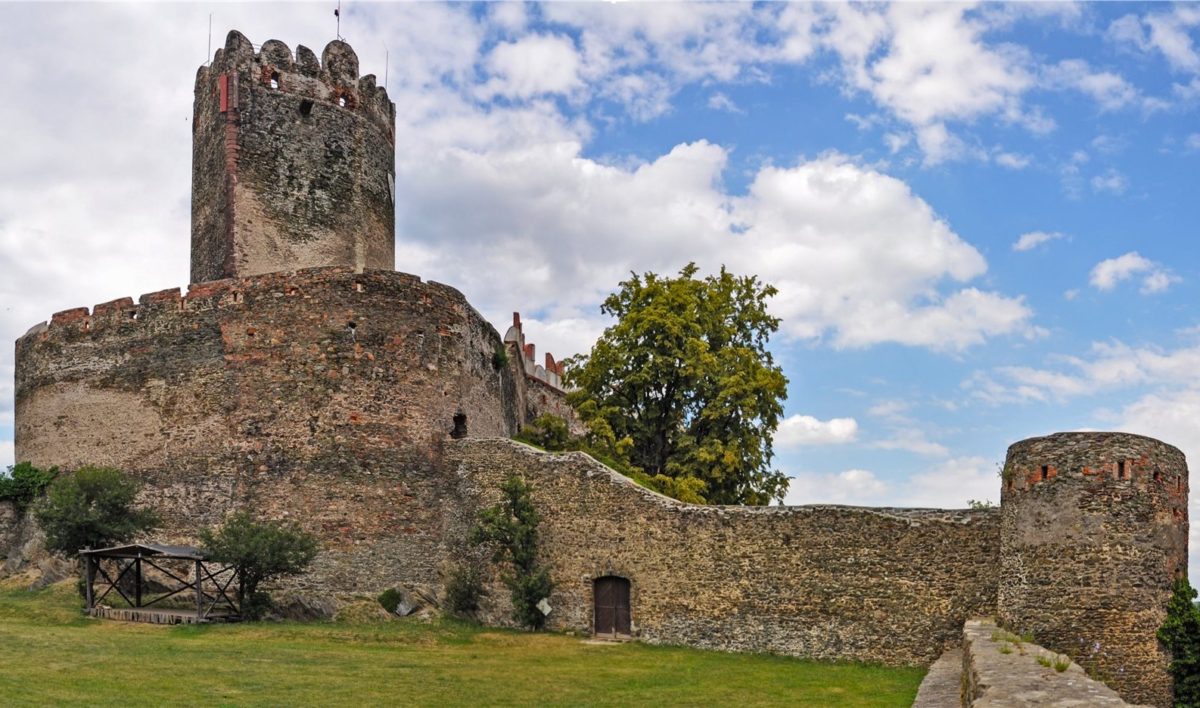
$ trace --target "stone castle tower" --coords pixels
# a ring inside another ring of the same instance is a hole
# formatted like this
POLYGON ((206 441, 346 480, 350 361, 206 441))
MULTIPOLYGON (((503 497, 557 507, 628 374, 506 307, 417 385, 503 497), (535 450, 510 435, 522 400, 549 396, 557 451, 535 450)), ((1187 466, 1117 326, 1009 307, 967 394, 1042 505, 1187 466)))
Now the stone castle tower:
POLYGON ((1009 448, 1002 483, 1000 571, 997 599, 999 620, 1017 631, 1031 631, 1038 643, 1070 655, 1134 701, 1170 705, 1170 680, 1165 671, 1169 659, 1153 633, 1165 619, 1165 600, 1171 596, 1173 579, 1187 574, 1188 507, 1188 472, 1184 455, 1176 448, 1150 438, 1122 433, 1063 433, 1020 441, 1009 448))
POLYGON ((256 53, 250 41, 235 30, 209 66, 201 66, 196 75, 193 132, 193 172, 191 282, 323 266, 347 266, 357 270, 394 268, 394 105, 372 75, 360 77, 358 59, 350 45, 336 40, 325 47, 320 62, 310 49, 298 45, 295 56, 284 43, 271 39, 256 53))

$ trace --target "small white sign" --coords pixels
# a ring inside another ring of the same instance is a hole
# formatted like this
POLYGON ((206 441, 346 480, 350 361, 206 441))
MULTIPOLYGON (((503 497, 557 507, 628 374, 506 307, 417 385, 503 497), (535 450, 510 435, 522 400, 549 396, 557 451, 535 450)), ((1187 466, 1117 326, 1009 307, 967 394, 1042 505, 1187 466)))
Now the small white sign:
POLYGON ((539 601, 536 607, 544 616, 548 616, 551 612, 552 609, 548 602, 548 598, 544 598, 539 601))

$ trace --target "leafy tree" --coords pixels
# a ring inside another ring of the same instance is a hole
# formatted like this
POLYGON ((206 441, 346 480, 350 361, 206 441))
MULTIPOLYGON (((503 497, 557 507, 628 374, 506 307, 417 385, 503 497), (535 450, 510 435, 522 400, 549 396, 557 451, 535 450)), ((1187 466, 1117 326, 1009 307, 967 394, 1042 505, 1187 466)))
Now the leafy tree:
POLYGON ((716 504, 765 504, 785 496, 787 476, 771 469, 772 441, 786 396, 787 380, 766 347, 771 334, 778 330, 779 320, 767 313, 767 302, 777 291, 752 276, 737 277, 722 268, 719 274, 697 279, 698 267, 689 263, 675 278, 633 274, 601 305, 601 311, 616 318, 587 355, 568 360, 568 382, 577 388, 569 398, 587 425, 591 442, 621 454, 666 493, 716 504))
POLYGON ((314 559, 319 548, 316 537, 304 531, 295 522, 259 521, 249 512, 241 511, 228 516, 218 530, 204 529, 199 535, 212 560, 235 567, 240 577, 238 603, 244 618, 259 619, 271 606, 269 594, 257 590, 262 582, 275 578, 302 573, 314 559))
POLYGON ((572 441, 567 423, 560 417, 550 413, 543 413, 522 428, 516 439, 529 443, 550 451, 558 451, 570 449, 572 441))
POLYGON ((5 474, 0 476, 0 501, 8 500, 13 502, 19 511, 23 511, 36 499, 41 495, 58 474, 57 466, 46 471, 33 466, 30 462, 26 461, 13 466, 9 466, 5 474))
POLYGON ((158 517, 153 511, 132 506, 142 483, 120 471, 112 468, 85 466, 74 473, 59 477, 48 487, 46 497, 35 510, 35 517, 46 534, 46 548, 71 556, 84 548, 102 548, 125 541, 137 534, 151 530, 158 524, 158 517))
POLYGON ((538 603, 549 595, 554 586, 546 569, 540 567, 537 558, 539 516, 533 506, 529 486, 521 477, 511 476, 501 487, 503 501, 494 507, 482 511, 471 535, 472 542, 490 546, 493 550, 493 562, 507 564, 510 568, 502 573, 502 580, 510 590, 515 620, 524 626, 539 630, 544 625, 545 617, 537 607, 538 603))
POLYGON ((1172 595, 1167 608, 1167 616, 1157 633, 1158 638, 1172 654, 1172 660, 1168 669, 1173 678, 1175 706, 1200 706, 1200 611, 1194 603, 1197 593, 1184 576, 1175 581, 1172 595))

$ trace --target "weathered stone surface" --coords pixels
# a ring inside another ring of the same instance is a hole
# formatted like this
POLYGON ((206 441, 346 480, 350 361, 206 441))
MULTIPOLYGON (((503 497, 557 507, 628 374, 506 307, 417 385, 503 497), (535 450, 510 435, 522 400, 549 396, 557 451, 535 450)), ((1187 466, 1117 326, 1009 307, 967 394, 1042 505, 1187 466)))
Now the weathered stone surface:
POLYGON ((957 708, 962 705, 962 686, 963 664, 962 650, 960 646, 953 646, 945 651, 930 667, 919 688, 912 708, 957 708))
POLYGON ((1174 577, 1187 575, 1187 467, 1183 454, 1174 447, 1146 437, 1116 433, 1063 433, 1019 442, 1009 448, 1002 491, 1002 540, 998 612, 1001 623, 1017 632, 1031 632, 1045 647, 1067 654, 1106 680, 1127 699, 1168 707, 1172 701, 1170 676, 1165 671, 1170 659, 1156 640, 1155 629, 1162 624, 1174 577))
POLYGON ((325 268, 195 284, 184 298, 174 291, 146 296, 126 311, 57 321, 17 342, 15 456, 39 466, 71 470, 85 464, 114 465, 146 480, 143 498, 164 514, 167 524, 155 537, 184 542, 234 508, 251 506, 268 518, 292 518, 320 536, 324 549, 311 575, 298 583, 330 592, 382 589, 406 581, 440 585, 438 566, 445 557, 445 525, 460 513, 458 498, 438 467, 439 449, 462 413, 469 436, 507 436, 515 433, 523 404, 515 399, 514 367, 496 369, 492 359, 501 339, 455 289, 396 272, 325 268))
POLYGON ((18 539, 20 518, 14 503, 10 501, 0 501, 0 560, 6 559, 18 539))
POLYGON ((272 39, 257 55, 245 37, 234 30, 209 67, 201 67, 196 76, 193 133, 192 282, 321 266, 347 266, 357 270, 394 268, 394 106, 383 87, 376 86, 374 76, 358 77, 358 61, 351 46, 337 40, 326 47, 319 65, 309 51, 294 64, 287 44, 272 39))
MULTIPOLYGON (((522 474, 530 482, 541 519, 542 549, 557 586, 550 598, 549 626, 565 630, 592 631, 593 581, 608 574, 630 579, 633 633, 645 641, 744 651, 771 651, 795 655, 906 664, 930 664, 959 634, 966 616, 993 612, 999 543, 997 511, 952 511, 821 506, 795 507, 716 507, 683 504, 644 489, 581 453, 547 454, 508 440, 463 440, 446 444, 446 462, 463 481, 467 506, 478 508, 495 503, 498 487, 509 474, 522 474)), ((490 622, 510 622, 506 591, 498 583, 492 587, 484 614, 490 622)))
POLYGON ((1090 678, 1078 664, 1073 663, 1061 673, 1052 665, 1058 654, 1031 643, 1014 643, 996 639, 998 628, 993 622, 972 619, 964 624, 962 664, 964 704, 977 708, 1096 708, 1130 706, 1114 690, 1090 678), (1038 657, 1043 657, 1052 664, 1046 667, 1038 662, 1038 657), (1001 652, 1003 646, 1009 653, 1001 652))

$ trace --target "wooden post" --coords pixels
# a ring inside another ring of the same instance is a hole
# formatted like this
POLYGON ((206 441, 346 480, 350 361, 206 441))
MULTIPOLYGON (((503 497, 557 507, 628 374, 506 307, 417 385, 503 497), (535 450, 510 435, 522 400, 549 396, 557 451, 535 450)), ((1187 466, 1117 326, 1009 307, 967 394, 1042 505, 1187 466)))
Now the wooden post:
POLYGON ((135 607, 141 608, 142 592, 142 560, 140 554, 135 561, 135 607))
POLYGON ((84 555, 85 569, 86 597, 86 603, 89 615, 94 608, 94 592, 93 588, 94 580, 94 561, 91 555, 84 555))
POLYGON ((202 578, 201 573, 201 561, 196 559, 195 566, 195 579, 196 601, 197 621, 202 620, 203 606, 203 597, 201 587, 202 578))

